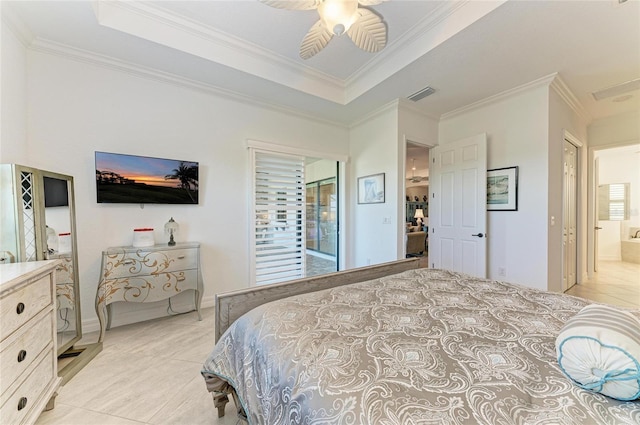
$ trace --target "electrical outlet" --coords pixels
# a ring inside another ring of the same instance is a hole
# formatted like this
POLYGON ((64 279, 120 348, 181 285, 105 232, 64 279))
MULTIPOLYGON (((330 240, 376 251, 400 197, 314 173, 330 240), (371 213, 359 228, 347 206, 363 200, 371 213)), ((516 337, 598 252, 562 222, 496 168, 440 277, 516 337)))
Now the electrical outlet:
POLYGON ((499 267, 498 270, 498 276, 505 277, 506 277, 506 268, 502 267, 499 267))

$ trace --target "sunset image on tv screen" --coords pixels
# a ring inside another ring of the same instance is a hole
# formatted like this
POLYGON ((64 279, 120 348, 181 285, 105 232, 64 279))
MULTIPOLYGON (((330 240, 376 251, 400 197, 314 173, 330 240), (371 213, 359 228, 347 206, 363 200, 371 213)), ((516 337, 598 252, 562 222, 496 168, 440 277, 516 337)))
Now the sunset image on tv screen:
POLYGON ((97 203, 130 203, 143 204, 147 203, 164 204, 198 204, 198 180, 199 166, 198 162, 101 152, 96 152, 95 157, 96 173, 97 203))

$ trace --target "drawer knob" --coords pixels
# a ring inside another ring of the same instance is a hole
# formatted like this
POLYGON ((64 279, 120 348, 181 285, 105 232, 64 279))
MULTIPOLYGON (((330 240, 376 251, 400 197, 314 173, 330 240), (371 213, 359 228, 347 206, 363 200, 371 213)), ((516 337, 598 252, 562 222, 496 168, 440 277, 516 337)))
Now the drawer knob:
POLYGON ((24 361, 26 357, 27 353, 25 350, 20 350, 20 351, 17 357, 17 361, 20 362, 24 361))
POLYGON ((185 257, 185 255, 180 255, 176 258, 180 259, 184 259, 185 257))
POLYGON ((25 397, 21 397, 18 403, 18 411, 19 411, 25 408, 27 404, 27 398, 25 397))
POLYGON ((135 262, 132 260, 126 260, 122 263, 126 265, 130 264, 132 264, 135 262))
POLYGON ((23 313, 25 309, 25 305, 21 302, 17 304, 16 310, 17 314, 21 314, 23 313))

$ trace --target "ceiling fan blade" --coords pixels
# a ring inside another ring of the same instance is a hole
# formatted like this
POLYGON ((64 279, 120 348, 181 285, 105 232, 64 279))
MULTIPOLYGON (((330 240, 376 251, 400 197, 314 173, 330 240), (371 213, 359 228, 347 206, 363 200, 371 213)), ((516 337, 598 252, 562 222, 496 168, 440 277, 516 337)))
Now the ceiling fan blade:
POLYGON ((316 8, 320 0, 258 0, 262 3, 272 7, 280 9, 295 10, 311 10, 316 8))
POLYGON ((357 47, 368 52, 377 52, 381 50, 386 46, 387 38, 387 28, 381 17, 367 9, 359 8, 356 13, 360 16, 349 29, 347 33, 357 47))
POLYGON ((322 25, 321 21, 319 21, 313 25, 302 41, 300 48, 300 57, 305 60, 312 57, 323 49, 329 42, 334 35, 322 25))

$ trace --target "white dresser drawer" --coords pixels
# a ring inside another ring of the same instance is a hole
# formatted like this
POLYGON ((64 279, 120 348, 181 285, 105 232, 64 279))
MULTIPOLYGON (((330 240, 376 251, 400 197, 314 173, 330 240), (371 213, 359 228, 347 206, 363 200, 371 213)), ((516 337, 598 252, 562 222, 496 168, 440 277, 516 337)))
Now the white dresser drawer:
POLYGON ((62 262, 58 260, 52 261, 38 261, 1 265, 0 282, 0 326, 2 333, 0 344, 0 424, 32 424, 53 397, 62 380, 57 376, 57 365, 54 298, 55 288, 55 270, 62 262))
POLYGON ((143 247, 135 252, 125 252, 109 254, 104 265, 104 277, 108 279, 112 279, 142 275, 150 275, 181 270, 196 269, 198 266, 198 250, 194 248, 180 249, 160 251, 156 250, 146 250, 143 247))
POLYGON ((188 289, 196 290, 198 281, 197 270, 187 270, 185 271, 163 273, 156 275, 139 276, 117 279, 111 279, 104 281, 103 285, 107 294, 106 303, 110 303, 119 301, 134 302, 151 302, 166 299, 188 289))
POLYGON ((22 373, 29 368, 41 352, 50 344, 53 331, 53 321, 50 311, 46 311, 36 317, 22 328, 13 336, 9 340, 9 344, 2 343, 0 354, 0 394, 4 394, 5 392, 22 373))
POLYGON ((54 368, 53 345, 50 345, 47 349, 47 353, 41 358, 39 362, 22 383, 12 393, 2 397, 2 402, 0 423, 5 424, 21 424, 28 415, 32 415, 33 408, 40 408, 43 404, 43 397, 49 397, 45 392, 56 380, 54 368))
POLYGON ((51 283, 52 275, 46 275, 38 280, 3 298, 0 304, 0 317, 2 317, 2 338, 5 338, 28 321, 44 308, 48 305, 52 303, 51 283))

